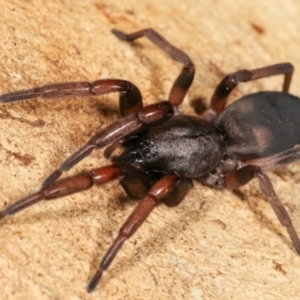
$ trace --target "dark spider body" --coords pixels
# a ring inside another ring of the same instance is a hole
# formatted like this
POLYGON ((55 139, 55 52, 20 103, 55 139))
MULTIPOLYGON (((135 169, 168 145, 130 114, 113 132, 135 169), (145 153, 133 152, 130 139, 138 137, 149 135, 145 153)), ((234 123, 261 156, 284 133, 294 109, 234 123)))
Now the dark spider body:
POLYGON ((180 113, 178 107, 182 102, 194 78, 195 66, 187 54, 173 46, 153 29, 147 29, 129 34, 113 29, 113 33, 122 40, 131 41, 145 36, 176 61, 184 65, 171 90, 168 100, 144 107, 140 91, 133 83, 119 79, 104 79, 93 82, 76 82, 53 84, 27 90, 13 92, 0 96, 0 101, 4 103, 40 97, 48 99, 69 96, 78 96, 99 95, 114 92, 120 92, 120 110, 122 117, 93 136, 88 142, 75 152, 56 170, 45 180, 40 190, 12 204, 0 213, 0 219, 13 214, 44 199, 51 200, 90 188, 93 184, 102 184, 118 178, 121 184, 129 196, 141 200, 121 228, 118 235, 103 258, 97 271, 87 287, 88 292, 92 292, 127 238, 134 234, 158 203, 162 201, 169 206, 175 206, 181 202, 192 186, 193 179, 211 187, 236 189, 257 177, 262 192, 272 207, 282 225, 285 226, 297 252, 300 253, 300 243, 299 238, 288 213, 274 191, 272 184, 264 171, 292 162, 300 158, 300 99, 287 93, 293 73, 293 66, 288 62, 251 70, 240 70, 225 77, 217 87, 212 97, 210 106, 201 117, 189 116, 180 113), (241 82, 246 82, 279 74, 284 75, 283 92, 260 92, 246 96, 226 107, 228 95, 241 82), (113 164, 95 169, 87 173, 56 181, 62 173, 70 169, 95 149, 106 147, 104 154, 107 158, 111 156, 113 164), (112 156, 113 151, 122 145, 124 151, 117 157, 112 156))
POLYGON ((278 92, 260 92, 254 94, 248 95, 236 101, 230 105, 219 115, 215 121, 215 125, 219 131, 223 133, 227 142, 225 154, 231 157, 240 160, 244 160, 268 157, 282 152, 300 143, 300 120, 299 116, 300 104, 300 99, 288 93, 278 92))
POLYGON ((135 141, 130 140, 130 145, 120 157, 117 161, 118 163, 133 164, 137 162, 141 164, 146 170, 166 173, 175 172, 181 177, 190 178, 197 178, 202 176, 213 170, 217 166, 221 160, 225 149, 221 134, 216 129, 212 123, 197 117, 178 114, 160 126, 150 128, 145 134, 140 135, 135 141), (128 161, 127 157, 133 158, 133 161, 128 161))

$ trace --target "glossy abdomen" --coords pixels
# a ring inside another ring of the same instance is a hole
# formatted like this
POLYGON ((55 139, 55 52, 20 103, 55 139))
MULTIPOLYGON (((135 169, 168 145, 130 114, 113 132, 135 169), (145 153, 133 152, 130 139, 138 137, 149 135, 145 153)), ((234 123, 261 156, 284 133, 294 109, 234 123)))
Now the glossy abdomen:
POLYGON ((248 95, 238 100, 226 108, 218 117, 215 122, 216 127, 223 133, 227 144, 226 154, 233 158, 242 159, 262 158, 282 152, 300 143, 300 99, 287 93, 281 92, 261 92, 248 95))

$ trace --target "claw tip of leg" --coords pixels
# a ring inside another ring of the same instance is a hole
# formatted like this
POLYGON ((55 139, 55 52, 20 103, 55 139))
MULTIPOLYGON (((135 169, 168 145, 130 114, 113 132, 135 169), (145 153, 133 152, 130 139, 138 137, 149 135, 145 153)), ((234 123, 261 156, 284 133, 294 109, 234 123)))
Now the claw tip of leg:
POLYGON ((102 270, 98 270, 95 274, 87 287, 87 292, 90 293, 93 291, 98 284, 102 276, 102 272, 103 272, 102 270))
POLYGON ((42 186, 43 188, 48 186, 54 182, 57 180, 55 179, 58 179, 62 173, 59 169, 58 171, 56 171, 49 176, 43 183, 42 186))
POLYGON ((5 212, 3 211, 1 212, 0 213, 0 220, 6 216, 5 212))
POLYGON ((111 32, 117 37, 122 40, 126 40, 125 35, 123 32, 116 29, 112 29, 111 32))

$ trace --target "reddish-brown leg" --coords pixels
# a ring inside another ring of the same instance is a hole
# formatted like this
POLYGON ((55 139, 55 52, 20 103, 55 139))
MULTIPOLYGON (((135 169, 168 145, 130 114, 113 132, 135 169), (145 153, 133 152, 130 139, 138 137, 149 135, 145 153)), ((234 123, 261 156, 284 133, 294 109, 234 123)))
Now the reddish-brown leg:
POLYGON ((173 189, 163 200, 163 201, 167 206, 172 207, 176 206, 184 199, 186 195, 193 186, 192 182, 190 179, 182 178, 176 185, 173 189))
POLYGON ((107 166, 93 170, 87 174, 83 174, 72 177, 58 181, 47 187, 42 189, 39 191, 20 200, 9 206, 4 210, 0 214, 0 220, 7 215, 11 215, 16 213, 42 200, 52 200, 81 191, 88 189, 95 184, 99 185, 115 179, 123 175, 123 171, 119 166, 111 165, 107 166))
POLYGON ((300 159, 300 145, 296 145, 291 148, 284 151, 285 152, 278 153, 274 155, 262 158, 252 159, 246 161, 247 164, 252 165, 259 166, 262 170, 266 171, 267 170, 272 170, 281 166, 289 164, 295 161, 300 159))
POLYGON ((127 219, 121 228, 117 237, 103 258, 101 262, 98 270, 93 277, 88 286, 87 290, 89 293, 93 291, 99 282, 102 276, 103 271, 107 270, 107 269, 113 260, 123 244, 125 240, 132 236, 136 231, 143 223, 151 212, 155 207, 159 201, 167 195, 173 188, 175 184, 179 181, 179 177, 174 174, 170 174, 165 176, 155 184, 149 191, 146 197, 142 199, 131 214, 127 219))
POLYGON ((110 158, 112 154, 115 150, 123 145, 124 141, 124 139, 120 139, 122 140, 119 140, 113 143, 106 147, 103 153, 103 154, 106 159, 110 159, 110 158))
POLYGON ((84 146, 79 149, 63 162, 61 166, 50 175, 43 183, 43 187, 47 186, 51 184, 60 177, 62 173, 68 170, 88 155, 96 148, 101 148, 109 144, 113 143, 134 132, 140 129, 144 126, 153 126, 164 122, 173 116, 174 112, 174 108, 170 102, 166 101, 143 107, 136 112, 122 118, 116 121, 102 130, 91 138, 84 146))
POLYGON ((111 32, 116 35, 119 39, 127 41, 133 41, 137 39, 142 37, 146 37, 157 46, 166 53, 174 60, 180 63, 185 64, 180 74, 175 81, 169 95, 169 101, 175 106, 179 106, 182 102, 193 80, 195 72, 195 67, 192 61, 186 53, 171 44, 164 38, 158 33, 154 30, 150 28, 142 30, 133 33, 127 34, 121 31, 115 29, 111 32))
POLYGON ((248 165, 243 167, 235 172, 225 175, 224 180, 224 187, 232 189, 236 189, 245 184, 249 182, 252 178, 256 177, 258 179, 261 190, 270 204, 280 222, 287 230, 297 252, 300 254, 300 241, 297 233, 294 227, 291 219, 283 204, 277 196, 275 192, 272 184, 270 180, 267 175, 262 172, 261 168, 252 165, 248 165))
POLYGON ((234 88, 241 82, 246 82, 263 78, 275 75, 284 75, 283 91, 288 92, 294 68, 292 64, 288 63, 281 63, 261 68, 252 70, 241 70, 228 75, 220 82, 215 91, 211 99, 211 107, 206 113, 207 119, 213 119, 224 110, 227 102, 227 98, 234 88))
POLYGON ((101 95, 116 92, 120 92, 120 111, 122 116, 124 116, 134 112, 143 107, 143 103, 141 94, 138 88, 130 82, 125 80, 113 79, 104 79, 102 80, 98 80, 92 83, 88 82, 74 82, 53 84, 25 90, 17 91, 1 95, 0 98, 0 102, 7 103, 40 97, 46 99, 69 97, 87 96, 94 95, 101 95))
POLYGON ((138 164, 135 164, 135 166, 129 165, 122 165, 122 168, 124 172, 125 173, 123 177, 120 181, 120 184, 123 188, 128 196, 134 199, 138 199, 139 200, 145 197, 153 184, 142 168, 139 168, 138 164))

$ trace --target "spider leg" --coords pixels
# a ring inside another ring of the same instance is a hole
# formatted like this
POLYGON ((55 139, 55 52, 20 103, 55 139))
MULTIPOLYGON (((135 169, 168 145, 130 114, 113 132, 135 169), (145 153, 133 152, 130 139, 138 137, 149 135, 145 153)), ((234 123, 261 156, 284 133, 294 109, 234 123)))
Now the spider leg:
POLYGON ((43 187, 47 186, 59 178, 62 173, 68 170, 88 155, 96 148, 100 148, 115 142, 145 126, 153 126, 164 122, 174 115, 174 109, 171 102, 165 101, 143 107, 136 112, 126 116, 116 121, 99 132, 95 135, 83 146, 71 155, 68 159, 63 162, 61 166, 50 175, 43 183, 43 187))
POLYGON ((93 291, 99 282, 102 276, 103 271, 107 270, 113 260, 123 244, 125 240, 132 236, 136 231, 143 223, 151 212, 162 198, 172 191, 174 185, 179 181, 179 177, 174 174, 170 174, 165 176, 152 186, 148 193, 139 203, 131 214, 127 219, 121 228, 117 237, 103 258, 100 264, 99 268, 91 280, 87 288, 87 290, 89 293, 93 291))
POLYGON ((218 85, 211 99, 211 108, 206 112, 207 118, 212 119, 214 118, 223 111, 226 105, 228 96, 237 85, 241 82, 246 82, 263 78, 276 75, 284 75, 283 91, 288 92, 294 69, 293 65, 289 63, 281 63, 256 69, 250 70, 240 70, 236 72, 230 74, 225 77, 218 85))
POLYGON ((243 167, 235 172, 225 175, 224 180, 224 187, 232 189, 236 189, 245 184, 249 182, 252 178, 256 177, 258 179, 261 191, 265 196, 278 218, 281 224, 286 228, 291 239, 298 254, 300 254, 300 241, 297 233, 294 227, 291 219, 283 204, 277 196, 275 192, 272 184, 270 180, 266 174, 262 172, 261 168, 257 166, 252 165, 248 165, 243 167))
POLYGON ((73 82, 52 84, 30 89, 17 91, 1 95, 0 98, 0 102, 4 103, 8 103, 23 100, 36 98, 40 97, 46 99, 69 97, 87 96, 94 95, 101 95, 116 92, 120 92, 120 111, 122 116, 125 116, 138 110, 143 107, 143 103, 141 94, 138 88, 132 83, 126 80, 114 79, 103 79, 91 83, 89 82, 73 82))
POLYGON ((120 181, 120 185, 122 186, 126 193, 130 198, 137 199, 139 200, 145 197, 147 194, 152 185, 149 176, 146 175, 144 171, 139 169, 135 166, 129 165, 122 165, 122 169, 125 173, 123 177, 120 181))
POLYGON ((119 140, 113 143, 108 146, 107 146, 103 152, 103 154, 106 159, 110 159, 110 158, 112 154, 115 150, 123 145, 124 141, 124 139, 120 139, 122 140, 119 140))
POLYGON ((101 168, 95 169, 91 171, 87 174, 82 174, 72 177, 61 180, 54 183, 53 184, 41 189, 41 190, 22 199, 9 206, 4 210, 0 214, 0 220, 6 216, 14 214, 42 200, 51 200, 55 199, 60 198, 67 195, 88 189, 93 185, 96 184, 98 185, 106 183, 119 177, 123 176, 123 172, 121 168, 115 165, 110 165, 101 168))
POLYGON ((120 39, 130 42, 142 37, 146 37, 153 43, 167 54, 174 60, 180 63, 185 64, 181 72, 175 81, 171 89, 169 96, 169 101, 175 106, 179 106, 182 102, 193 80, 195 72, 195 67, 192 61, 186 53, 169 43, 169 42, 153 29, 150 28, 128 34, 125 34, 124 32, 114 29, 113 28, 112 33, 120 39))
POLYGON ((300 145, 297 144, 291 148, 284 151, 280 153, 278 153, 274 155, 262 158, 252 159, 246 161, 246 164, 259 166, 262 170, 266 171, 267 170, 271 170, 291 163, 299 159, 300 159, 300 145))
POLYGON ((191 179, 183 178, 175 185, 173 189, 163 200, 163 201, 167 206, 172 207, 177 206, 185 197, 188 192, 193 186, 191 179))

